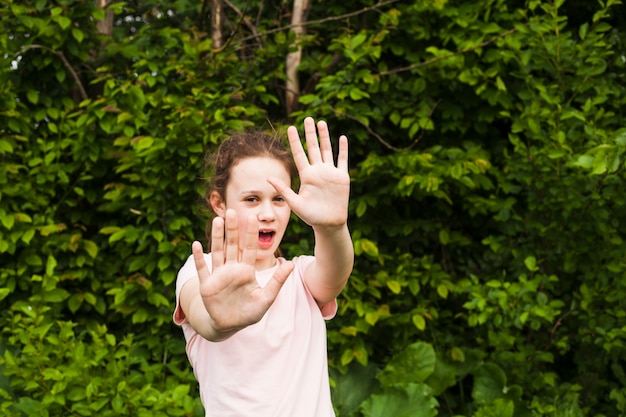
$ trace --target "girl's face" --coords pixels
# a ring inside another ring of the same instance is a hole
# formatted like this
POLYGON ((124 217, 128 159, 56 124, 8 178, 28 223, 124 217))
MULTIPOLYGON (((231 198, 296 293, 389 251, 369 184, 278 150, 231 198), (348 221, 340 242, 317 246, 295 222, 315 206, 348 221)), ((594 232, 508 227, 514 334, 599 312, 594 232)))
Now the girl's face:
POLYGON ((266 179, 270 177, 277 177, 287 184, 291 184, 291 178, 285 166, 279 161, 270 157, 253 157, 243 159, 231 168, 230 178, 226 188, 224 202, 216 191, 211 194, 211 202, 215 211, 219 216, 224 217, 226 209, 234 209, 237 213, 239 228, 240 245, 242 249, 245 236, 245 225, 249 216, 254 215, 259 221, 259 230, 256 269, 260 270, 272 267, 275 263, 275 253, 283 237, 290 218, 291 210, 283 198, 266 179))

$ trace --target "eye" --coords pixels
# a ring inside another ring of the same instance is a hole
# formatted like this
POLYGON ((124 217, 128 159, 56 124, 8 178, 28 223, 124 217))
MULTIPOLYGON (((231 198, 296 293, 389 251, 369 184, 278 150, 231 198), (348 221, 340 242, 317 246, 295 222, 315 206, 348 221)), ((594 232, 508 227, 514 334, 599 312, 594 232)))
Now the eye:
POLYGON ((279 195, 279 196, 274 197, 274 201, 281 202, 285 202, 285 201, 284 197, 279 195))
POLYGON ((247 196, 249 197, 245 197, 244 200, 246 202, 253 203, 259 200, 258 199, 256 196, 247 196))

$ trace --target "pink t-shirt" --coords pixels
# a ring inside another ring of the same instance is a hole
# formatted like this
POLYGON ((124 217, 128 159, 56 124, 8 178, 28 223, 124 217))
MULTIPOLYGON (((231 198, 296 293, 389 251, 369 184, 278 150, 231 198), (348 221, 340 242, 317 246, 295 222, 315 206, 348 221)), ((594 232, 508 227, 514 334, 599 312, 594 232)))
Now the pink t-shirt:
MULTIPOLYGON (((179 294, 184 284, 191 279, 197 279, 197 274, 192 256, 179 271, 176 286, 176 309, 174 313, 174 322, 182 327, 186 341, 186 351, 199 385, 200 393, 206 416, 233 417, 335 417, 331 402, 327 358, 325 319, 333 318, 337 310, 336 300, 325 305, 322 312, 303 281, 304 271, 315 259, 309 255, 293 258, 295 268, 281 289, 274 303, 259 322, 243 329, 223 342, 211 342, 196 333, 188 322, 179 304, 179 294)), ((265 286, 279 265, 272 268, 257 272, 257 280, 260 286, 265 286)), ((205 260, 211 270, 211 256, 205 253, 205 260)), ((280 263, 285 262, 284 258, 279 258, 280 263)))

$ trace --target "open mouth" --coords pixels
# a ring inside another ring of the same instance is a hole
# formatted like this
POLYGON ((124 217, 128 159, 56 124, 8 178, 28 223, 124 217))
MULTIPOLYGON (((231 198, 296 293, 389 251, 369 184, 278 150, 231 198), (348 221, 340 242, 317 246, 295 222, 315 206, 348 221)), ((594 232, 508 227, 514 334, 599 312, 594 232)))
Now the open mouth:
POLYGON ((259 242, 262 243, 271 243, 276 232, 272 231, 259 231, 259 242))

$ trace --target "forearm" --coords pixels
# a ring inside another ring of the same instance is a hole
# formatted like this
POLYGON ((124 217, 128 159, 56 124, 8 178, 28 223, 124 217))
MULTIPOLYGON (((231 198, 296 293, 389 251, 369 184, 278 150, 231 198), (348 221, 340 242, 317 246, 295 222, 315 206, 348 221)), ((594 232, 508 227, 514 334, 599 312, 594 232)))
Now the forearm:
POLYGON ((352 271, 354 260, 354 250, 348 226, 345 224, 338 227, 326 228, 314 227, 315 241, 315 247, 314 251, 315 261, 307 273, 307 284, 311 292, 320 305, 327 303, 335 299, 342 291, 352 271))

